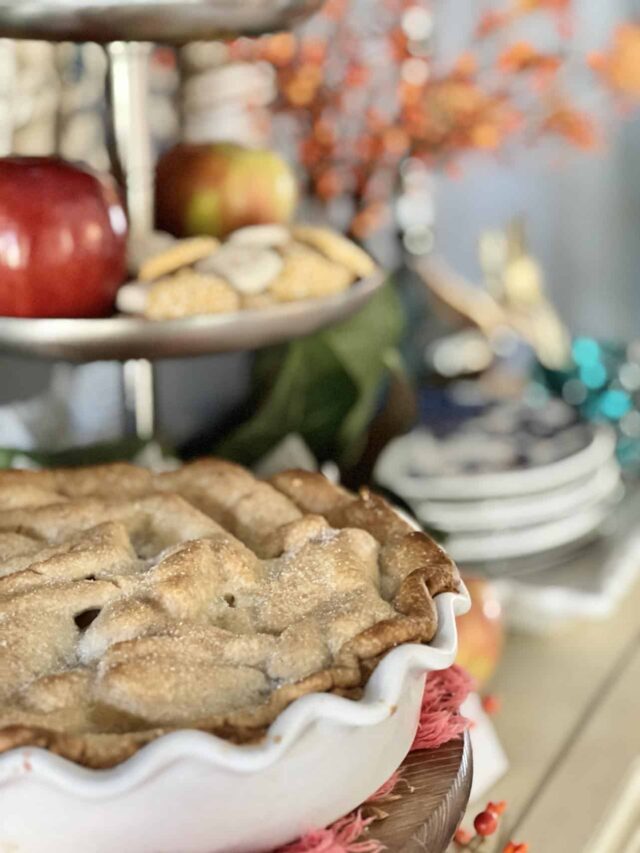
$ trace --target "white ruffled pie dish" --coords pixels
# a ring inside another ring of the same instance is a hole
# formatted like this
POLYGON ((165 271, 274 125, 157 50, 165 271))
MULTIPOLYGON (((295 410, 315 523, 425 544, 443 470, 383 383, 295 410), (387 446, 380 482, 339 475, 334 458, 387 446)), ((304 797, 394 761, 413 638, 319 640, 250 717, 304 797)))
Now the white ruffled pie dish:
POLYGON ((314 828, 323 827, 360 804, 392 775, 407 754, 416 729, 426 673, 451 666, 458 650, 455 617, 467 611, 471 602, 464 586, 459 594, 445 593, 435 598, 440 626, 430 645, 405 644, 391 651, 376 668, 361 700, 356 702, 328 694, 309 694, 295 701, 273 723, 262 743, 240 747, 205 733, 185 730, 161 737, 116 768, 91 771, 41 749, 25 747, 0 755, 0 853, 245 853, 271 850, 314 828))

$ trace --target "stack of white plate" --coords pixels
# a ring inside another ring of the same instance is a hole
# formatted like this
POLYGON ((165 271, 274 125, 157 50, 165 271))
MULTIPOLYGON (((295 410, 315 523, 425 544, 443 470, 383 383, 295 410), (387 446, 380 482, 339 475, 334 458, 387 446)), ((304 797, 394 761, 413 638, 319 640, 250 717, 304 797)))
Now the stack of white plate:
MULTIPOLYGON (((598 535, 624 492, 615 453, 615 436, 609 428, 576 422, 569 408, 556 401, 538 411, 521 404, 502 404, 471 420, 441 438, 423 427, 390 443, 380 458, 375 473, 377 482, 406 502, 424 526, 440 535, 451 555, 462 564, 478 564, 521 559, 577 546, 598 535)), ((509 571, 509 565, 501 562, 501 571, 509 571)))

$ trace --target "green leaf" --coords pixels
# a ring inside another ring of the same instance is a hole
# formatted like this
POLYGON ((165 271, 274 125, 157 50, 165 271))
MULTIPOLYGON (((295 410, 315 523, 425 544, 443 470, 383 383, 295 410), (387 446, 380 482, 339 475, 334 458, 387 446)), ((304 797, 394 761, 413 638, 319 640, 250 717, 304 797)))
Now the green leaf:
POLYGON ((392 355, 402 333, 403 321, 400 303, 393 287, 389 285, 376 295, 359 314, 340 325, 282 347, 265 351, 257 355, 254 373, 254 395, 257 401, 256 413, 217 447, 215 453, 251 465, 291 432, 299 433, 320 459, 333 457, 348 462, 356 460, 366 438, 366 429, 375 411, 381 386, 393 359, 392 355))
POLYGON ((7 448, 0 448, 0 468, 10 468, 15 457, 25 457, 44 467, 71 467, 83 465, 101 464, 132 459, 145 447, 147 442, 133 438, 119 441, 90 445, 53 452, 41 451, 24 451, 7 448))
MULTIPOLYGON (((216 453, 246 464, 252 464, 265 454, 285 436, 292 432, 299 433, 316 452, 331 453, 331 442, 327 447, 327 436, 332 435, 334 424, 343 418, 356 395, 356 389, 344 372, 335 356, 322 340, 315 339, 294 342, 281 354, 279 366, 268 389, 261 388, 263 401, 254 415, 216 448, 216 453)), ((261 375, 262 369, 258 366, 256 375, 261 375)))
POLYGON ((390 285, 374 298, 362 311, 346 324, 326 331, 327 342, 356 386, 358 394, 357 399, 338 430, 337 441, 344 461, 354 462, 365 439, 367 426, 374 413, 381 382, 387 374, 387 360, 391 361, 390 353, 394 351, 402 334, 404 322, 400 303, 394 288, 390 285))

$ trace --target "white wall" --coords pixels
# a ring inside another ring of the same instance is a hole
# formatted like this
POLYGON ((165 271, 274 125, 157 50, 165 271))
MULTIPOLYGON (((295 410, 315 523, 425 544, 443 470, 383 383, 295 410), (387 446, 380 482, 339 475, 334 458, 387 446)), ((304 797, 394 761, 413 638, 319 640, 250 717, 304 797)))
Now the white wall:
MULTIPOLYGON (((640 334, 640 120, 613 131, 608 147, 602 154, 584 155, 567 148, 563 150, 546 145, 544 150, 522 153, 504 165, 479 157, 468 163, 461 179, 437 178, 439 249, 467 275, 477 275, 476 242, 481 229, 499 226, 520 213, 526 215, 532 247, 544 265, 553 297, 573 329, 608 336, 635 336, 640 334)), ((584 0, 575 4, 578 12, 576 43, 587 52, 601 46, 616 23, 639 9, 631 0, 584 0)), ((467 42, 470 0, 448 0, 435 3, 439 10, 438 33, 440 54, 447 57, 467 42)), ((593 93, 585 89, 586 104, 592 101, 593 93)))

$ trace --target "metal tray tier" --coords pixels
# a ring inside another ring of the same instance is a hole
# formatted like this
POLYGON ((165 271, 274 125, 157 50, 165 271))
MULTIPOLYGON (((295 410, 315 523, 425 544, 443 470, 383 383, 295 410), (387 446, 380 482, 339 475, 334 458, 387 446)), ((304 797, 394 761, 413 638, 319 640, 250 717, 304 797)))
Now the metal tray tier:
POLYGON ((82 42, 147 41, 178 45, 193 41, 207 40, 243 34, 254 35, 290 28, 321 7, 323 0, 0 0, 0 37, 82 42))
POLYGON ((176 320, 155 322, 139 318, 123 316, 101 319, 40 319, 0 317, 0 353, 79 362, 112 360, 180 358, 235 351, 252 350, 305 336, 348 318, 358 311, 386 281, 385 275, 380 273, 355 283, 347 292, 326 298, 285 304, 266 309, 241 311, 233 314, 207 315, 176 320))

